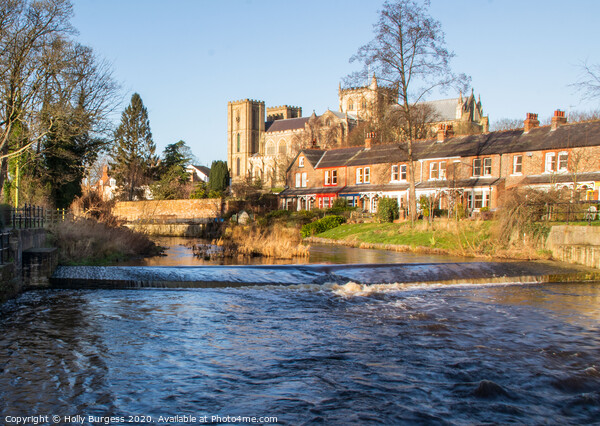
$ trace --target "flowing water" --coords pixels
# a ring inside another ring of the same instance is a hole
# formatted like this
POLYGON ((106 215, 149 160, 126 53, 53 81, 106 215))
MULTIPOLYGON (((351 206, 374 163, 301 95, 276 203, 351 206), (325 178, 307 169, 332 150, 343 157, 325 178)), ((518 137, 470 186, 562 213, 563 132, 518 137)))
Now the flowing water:
POLYGON ((343 285, 280 286, 170 290, 53 290, 30 292, 4 305, 0 311, 0 412, 5 425, 16 416, 69 416, 84 415, 84 424, 109 424, 98 417, 117 416, 110 424, 125 424, 130 418, 136 423, 165 421, 169 424, 215 423, 217 415, 236 424, 235 416, 276 417, 279 424, 479 424, 483 423, 572 424, 599 424, 600 412, 600 284, 575 284, 414 286, 388 285, 364 286, 350 283, 343 285), (189 416, 171 419, 166 416, 189 416))
MULTIPOLYGON (((0 307, 0 424, 55 424, 328 424, 600 424, 600 283, 483 285, 381 284, 362 285, 351 282, 356 274, 385 277, 386 266, 348 268, 324 265, 342 279, 341 284, 302 284, 225 288, 110 290, 45 290, 26 293, 0 307)), ((411 271, 469 267, 438 263, 465 260, 339 247, 315 246, 308 261, 323 263, 427 263, 431 266, 408 265, 411 271)), ((244 268, 202 267, 204 261, 192 257, 184 241, 169 241, 168 256, 146 261, 143 273, 167 275, 244 274, 244 268)), ((287 277, 288 283, 307 282, 319 271, 301 266, 279 268, 247 267, 245 275, 267 274, 266 283, 287 277)))

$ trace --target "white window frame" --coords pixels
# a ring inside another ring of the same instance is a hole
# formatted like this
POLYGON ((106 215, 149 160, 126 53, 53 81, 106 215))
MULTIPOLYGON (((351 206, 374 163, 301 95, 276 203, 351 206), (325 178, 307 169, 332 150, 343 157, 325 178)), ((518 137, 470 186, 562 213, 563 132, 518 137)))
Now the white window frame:
POLYGON ((325 170, 324 175, 324 185, 327 185, 325 186, 331 185, 331 181, 330 172, 329 170, 325 170))
POLYGON ((437 162, 432 162, 431 161, 429 169, 430 167, 429 179, 432 180, 438 180, 439 178, 439 163, 437 162))
POLYGON ((297 188, 301 187, 301 173, 297 172, 295 176, 295 187, 297 188))
POLYGON ((546 173, 550 173, 556 171, 556 153, 554 152, 547 152, 545 155, 545 171, 546 173))
POLYGON ((302 168, 303 166, 304 168, 304 157, 302 156, 300 157, 299 158, 298 163, 298 167, 302 168))
POLYGON ((307 187, 307 172, 302 172, 301 176, 302 182, 302 187, 307 187))
POLYGON ((402 164, 401 166, 400 164, 400 174, 399 176, 401 181, 406 181, 407 179, 407 166, 406 164, 402 164))
POLYGON ((363 182, 363 169, 361 168, 357 168, 356 171, 356 184, 362 184, 363 182))
POLYGON ((481 176, 482 168, 483 164, 482 163, 482 159, 480 158, 475 158, 474 160, 473 158, 472 175, 473 177, 477 177, 481 176), (478 166, 476 166, 476 163, 478 163, 478 166), (475 171, 478 169, 478 172, 475 171))
MULTIPOLYGON (((439 164, 439 179, 442 180, 446 179, 446 161, 441 161, 439 164)), ((441 198, 440 199, 441 201, 441 198)))
POLYGON ((337 169, 333 169, 335 170, 331 170, 331 185, 333 186, 337 186, 337 169))
POLYGON ((399 181, 400 174, 399 173, 399 166, 397 165, 392 165, 391 168, 391 181, 399 181))
POLYGON ((513 170, 512 174, 515 175, 522 175, 522 166, 523 156, 521 155, 514 155, 513 158, 513 170), (517 168, 519 169, 521 170, 517 170, 517 168))
POLYGON ((370 167, 365 167, 364 169, 364 173, 363 182, 368 184, 369 182, 370 184, 370 167))
POLYGON ((483 160, 482 168, 483 176, 491 176, 492 174, 492 158, 490 157, 484 157, 483 160))
POLYGON ((557 163, 557 171, 561 172, 565 172, 568 171, 568 152, 566 151, 562 151, 558 153, 557 160, 556 165, 557 163), (564 158, 564 164, 563 161, 563 156, 564 158))

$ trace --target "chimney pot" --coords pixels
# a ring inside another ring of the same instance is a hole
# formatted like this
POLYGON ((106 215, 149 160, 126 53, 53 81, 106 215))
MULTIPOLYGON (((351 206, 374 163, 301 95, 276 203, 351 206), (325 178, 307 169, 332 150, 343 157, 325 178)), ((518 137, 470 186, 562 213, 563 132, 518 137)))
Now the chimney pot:
POLYGON ((365 149, 370 149, 372 146, 373 139, 375 139, 376 134, 373 132, 369 132, 366 134, 365 143, 365 149))
POLYGON ((524 122, 524 133, 528 133, 531 129, 538 127, 540 123, 538 119, 538 114, 532 113, 527 113, 526 117, 527 117, 525 121, 524 122))
POLYGON ((558 109, 554 111, 554 116, 552 117, 551 124, 551 130, 555 130, 562 125, 566 124, 567 120, 565 116, 565 112, 558 109))

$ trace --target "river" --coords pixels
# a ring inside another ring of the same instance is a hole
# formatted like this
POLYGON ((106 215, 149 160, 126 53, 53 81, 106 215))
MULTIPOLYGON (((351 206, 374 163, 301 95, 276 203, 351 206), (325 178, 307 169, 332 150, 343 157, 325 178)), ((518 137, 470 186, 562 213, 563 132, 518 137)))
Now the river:
POLYGON ((237 416, 256 417, 259 424, 269 424, 274 416, 279 424, 508 424, 598 424, 600 417, 600 283, 474 285, 346 285, 305 285, 194 289, 97 290, 46 290, 27 293, 0 308, 0 412, 5 425, 22 416, 57 416, 83 416, 83 424, 126 424, 130 418, 138 425, 144 420, 172 424, 217 423, 224 418, 234 425, 237 416))

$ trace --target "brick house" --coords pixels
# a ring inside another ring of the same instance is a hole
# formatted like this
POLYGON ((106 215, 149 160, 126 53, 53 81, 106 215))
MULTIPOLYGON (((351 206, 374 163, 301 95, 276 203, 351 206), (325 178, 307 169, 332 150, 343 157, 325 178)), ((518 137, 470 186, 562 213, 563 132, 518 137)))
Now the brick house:
MULTIPOLYGON (((568 124, 562 111, 556 110, 551 125, 540 127, 536 114, 528 114, 522 129, 461 136, 454 136, 450 125, 441 125, 437 138, 415 142, 413 150, 414 166, 417 199, 428 197, 440 208, 448 208, 459 202, 472 212, 485 207, 492 209, 498 208, 500 194, 506 189, 517 187, 575 189, 581 191, 586 199, 598 200, 598 189, 600 185, 600 121, 568 124)), ((371 145, 373 135, 368 135, 364 146, 329 150, 310 149, 302 150, 287 169, 287 187, 280 195, 282 209, 298 209, 325 208, 331 206, 336 197, 345 197, 350 205, 360 207, 365 211, 376 212, 378 200, 384 197, 396 199, 402 209, 408 208, 409 186, 407 155, 402 144, 371 145)))

